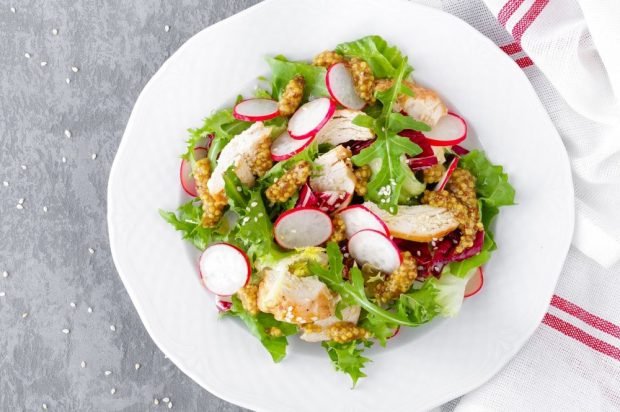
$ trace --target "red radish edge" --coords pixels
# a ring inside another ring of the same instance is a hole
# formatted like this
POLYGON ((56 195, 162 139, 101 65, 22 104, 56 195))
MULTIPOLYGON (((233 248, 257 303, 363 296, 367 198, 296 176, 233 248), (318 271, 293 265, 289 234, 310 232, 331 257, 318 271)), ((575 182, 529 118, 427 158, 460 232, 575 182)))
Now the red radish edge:
POLYGON ((215 298, 215 305, 219 313, 224 312, 225 312, 229 311, 232 307, 232 297, 230 296, 222 296, 216 295, 215 298))
POLYGON ((366 102, 356 94, 352 77, 346 67, 345 63, 340 62, 332 65, 328 68, 325 78, 326 83, 326 87, 331 97, 340 105, 348 109, 357 110, 361 110, 366 106, 366 102), (338 84, 333 82, 337 79, 333 78, 337 75, 336 70, 345 70, 351 78, 351 83, 345 85, 343 84, 339 85, 351 89, 346 91, 352 95, 348 102, 344 102, 347 96, 341 96, 340 100, 338 97, 338 84))
POLYGON ((313 207, 300 207, 285 211, 277 218, 273 225, 274 237, 275 241, 283 248, 290 249, 300 247, 305 247, 316 246, 320 244, 325 243, 333 233, 333 224, 331 218, 324 212, 313 207), (285 218, 293 214, 299 213, 305 211, 310 211, 322 214, 326 217, 328 222, 330 226, 330 230, 323 240, 313 245, 301 246, 288 246, 283 243, 281 238, 279 240, 277 233, 277 229, 279 225, 283 220, 285 218))
POLYGON ((332 117, 336 109, 335 103, 330 98, 323 97, 306 103, 299 108, 293 115, 289 120, 288 127, 288 131, 290 136, 294 139, 303 140, 309 137, 316 135, 322 128, 332 117), (318 124, 310 130, 306 132, 302 133, 298 135, 291 131, 291 123, 293 123, 295 116, 302 115, 304 114, 301 111, 305 106, 313 104, 318 104, 314 102, 324 101, 324 100, 328 101, 329 105, 326 112, 324 116, 318 124))
MULTIPOLYGON (((450 116, 459 120, 462 124, 463 130, 461 135, 452 139, 445 140, 432 137, 433 129, 428 132, 422 132, 430 144, 436 146, 451 146, 456 145, 460 143, 466 139, 467 135, 467 124, 463 118, 456 114, 449 111, 446 116, 450 116)), ((441 122, 441 118, 438 123, 441 122)))
POLYGON ((484 283, 484 275, 482 267, 479 267, 476 274, 470 279, 466 285, 464 297, 467 298, 472 296, 479 292, 482 288, 484 283), (473 290, 468 291, 469 286, 473 284, 472 288, 473 290))
MULTIPOLYGON (((197 191, 195 186, 195 182, 191 174, 192 172, 190 163, 184 159, 182 159, 179 173, 181 185, 184 191, 189 195, 193 197, 197 197, 197 191)), ((196 159, 199 160, 207 156, 208 154, 208 149, 204 147, 195 147, 194 151, 204 152, 204 155, 196 159)))
POLYGON ((311 136, 305 140, 297 139, 293 139, 287 131, 285 131, 279 136, 274 140, 271 146, 271 154, 272 160, 277 161, 281 161, 286 160, 295 155, 299 153, 309 146, 314 140, 315 136, 311 136), (278 145, 285 146, 289 146, 289 151, 283 154, 282 153, 278 154, 274 154, 274 147, 278 147, 278 145))
MULTIPOLYGON (((377 220, 380 225, 382 226, 384 235, 389 238, 391 235, 390 230, 382 219, 370 210, 364 206, 360 204, 356 204, 348 207, 338 213, 343 214, 352 209, 360 209, 366 212, 377 220)), ((362 230, 373 230, 379 232, 378 230, 370 228, 366 229, 362 229, 352 234, 351 237, 357 233, 362 230)))
POLYGON ((249 122, 269 120, 279 116, 280 114, 277 108, 277 103, 275 100, 259 98, 250 98, 242 101, 236 104, 233 109, 233 115, 236 119, 249 122), (254 115, 244 114, 238 110, 243 110, 243 107, 240 108, 240 106, 248 102, 254 102, 256 101, 272 102, 275 103, 275 111, 270 111, 263 114, 256 114, 254 115))
POLYGON ((398 325, 397 326, 394 330, 393 334, 388 337, 387 338, 387 339, 391 339, 395 337, 399 334, 401 327, 402 326, 398 325))
MULTIPOLYGON (((247 275, 245 283, 239 287, 239 289, 246 286, 249 282, 251 277, 251 264, 248 256, 243 250, 236 246, 229 243, 223 242, 218 242, 210 245, 203 251, 199 259, 199 273, 203 284, 208 291, 216 295, 221 296, 222 294, 209 288, 207 284, 207 279, 202 272, 201 264, 202 256, 206 250, 214 246, 221 245, 225 245, 230 247, 238 251, 243 257, 246 263, 247 269, 247 275)), ((223 295, 224 297, 228 295, 223 295)))
POLYGON ((459 157, 454 157, 451 161, 446 171, 442 176, 440 180, 437 184, 434 190, 435 191, 440 191, 444 189, 450 177, 458 165, 459 157))
MULTIPOLYGON (((398 269, 402 263, 402 255, 399 248, 395 242, 387 236, 381 232, 373 229, 365 229, 357 232, 352 236, 347 243, 347 247, 352 257, 354 253, 352 252, 351 243, 355 237, 361 234, 372 232, 379 235, 389 242, 390 242, 395 251, 398 256, 399 264, 394 270, 398 269)), ((382 268, 376 268, 380 270, 382 268)), ((388 272, 391 273, 393 272, 388 272)))
POLYGON ((459 156, 463 156, 469 153, 470 151, 467 149, 459 145, 454 145, 452 148, 452 150, 455 154, 459 156))
POLYGON ((422 169, 433 166, 438 164, 438 160, 436 156, 428 156, 426 157, 418 158, 414 157, 407 160, 409 167, 414 171, 422 169))

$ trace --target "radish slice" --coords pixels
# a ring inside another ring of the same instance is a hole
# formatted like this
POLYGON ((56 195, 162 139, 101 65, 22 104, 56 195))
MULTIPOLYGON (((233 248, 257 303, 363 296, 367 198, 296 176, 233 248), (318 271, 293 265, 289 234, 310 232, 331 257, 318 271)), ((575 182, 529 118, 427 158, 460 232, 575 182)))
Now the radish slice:
POLYGON ((436 185, 434 191, 440 191, 444 189, 450 177, 458 165, 459 157, 454 157, 451 161, 447 169, 444 173, 440 179, 440 180, 436 185))
POLYGON ((454 145, 452 148, 452 150, 455 154, 459 156, 463 156, 469 153, 470 151, 467 149, 463 147, 458 145, 454 145))
POLYGON ((232 307, 232 297, 230 296, 217 296, 216 294, 215 299, 215 305, 219 312, 225 312, 229 311, 232 307))
POLYGON ((251 272, 251 268, 249 259, 245 253, 237 247, 227 243, 216 243, 206 248, 200 258, 199 264, 201 276, 205 285, 209 291, 217 295, 224 296, 230 296, 246 285, 250 278, 251 272))
POLYGON ((348 205, 352 197, 352 193, 344 191, 327 191, 316 193, 317 203, 316 207, 320 210, 327 213, 332 213, 348 205))
POLYGON ((449 112, 446 116, 441 117, 435 126, 433 126, 431 130, 427 132, 423 132, 430 144, 437 146, 449 146, 456 145, 464 140, 467 135, 467 126, 465 120, 453 113, 449 112))
POLYGON ((408 159, 407 161, 410 169, 414 171, 430 167, 438 164, 438 160, 436 156, 426 156, 428 157, 416 158, 418 157, 408 159))
POLYGON ((348 249, 352 257, 357 261, 360 266, 364 264, 369 264, 384 273, 393 273, 400 265, 402 261, 399 249, 394 242, 381 232, 370 229, 365 229, 354 234, 349 240, 348 245, 348 249))
POLYGON ((255 98, 253 99, 248 99, 240 102, 234 106, 233 115, 236 119, 244 121, 259 121, 268 120, 279 116, 278 106, 278 102, 270 99, 255 98))
POLYGON ((328 240, 332 233, 333 229, 332 222, 329 216, 325 213, 313 208, 303 207, 286 211, 278 217, 274 225, 274 237, 277 243, 281 246, 288 249, 300 248, 319 245, 328 240))
POLYGON ((336 63, 329 68, 326 75, 326 86, 329 93, 336 102, 346 108, 354 110, 361 110, 366 105, 365 101, 358 96, 355 90, 354 81, 350 72, 345 63, 336 63))
POLYGON ((391 339, 395 337, 399 334, 401 328, 400 325, 397 325, 397 326, 394 330, 393 334, 386 339, 391 339))
POLYGON ((323 97, 304 104, 296 111, 290 119, 288 125, 288 129, 290 136, 294 139, 306 139, 317 134, 321 129, 331 118, 335 112, 336 106, 334 102, 329 98, 323 97))
POLYGON ((362 205, 353 205, 340 212, 340 216, 343 220, 345 225, 345 230, 347 238, 350 238, 358 232, 363 230, 370 229, 377 231, 386 236, 391 236, 388 228, 385 224, 378 216, 362 205))
MULTIPOLYGON (((181 184, 185 192, 189 195, 193 197, 197 197, 197 192, 194 179, 192 173, 191 164, 187 160, 183 159, 181 163, 180 172, 180 178, 181 184)), ((195 147, 194 150, 194 159, 199 160, 205 158, 208 154, 208 149, 204 147, 195 147)))
POLYGON ((301 152, 314 141, 314 136, 311 136, 303 140, 296 139, 292 139, 287 130, 273 141, 271 148, 271 156, 274 161, 283 161, 301 152))
POLYGON ((474 295, 480 291, 482 287, 484 282, 483 271, 481 267, 479 267, 473 277, 469 279, 466 285, 465 290, 464 297, 466 298, 474 295))

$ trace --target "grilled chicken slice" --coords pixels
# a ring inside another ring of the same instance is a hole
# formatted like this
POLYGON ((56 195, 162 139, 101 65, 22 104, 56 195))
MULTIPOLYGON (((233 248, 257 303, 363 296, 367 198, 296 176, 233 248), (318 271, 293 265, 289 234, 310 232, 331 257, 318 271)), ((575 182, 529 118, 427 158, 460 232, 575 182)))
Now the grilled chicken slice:
POLYGON ((352 194, 355 188, 356 178, 353 172, 350 160, 351 154, 350 150, 342 146, 336 146, 336 147, 319 157, 314 161, 316 172, 310 179, 310 186, 314 192, 337 191, 345 191, 352 194))
POLYGON ((317 321, 313 323, 311 328, 303 329, 303 334, 299 337, 303 340, 309 342, 318 342, 328 340, 330 339, 327 332, 327 329, 334 324, 340 322, 350 322, 354 324, 357 324, 360 314, 361 308, 357 305, 347 307, 342 310, 342 319, 339 319, 334 315, 322 320, 317 321))
POLYGON ((259 310, 266 313, 272 313, 277 320, 300 325, 315 322, 332 317, 335 313, 336 298, 324 283, 314 276, 299 277, 291 274, 287 270, 269 269, 264 269, 265 275, 259 285, 257 300, 259 310))
POLYGON ((212 174, 207 184, 210 194, 215 195, 221 193, 224 189, 223 173, 232 165, 235 169, 235 173, 243 184, 250 186, 254 185, 255 179, 250 166, 252 164, 261 143, 266 139, 270 139, 271 127, 267 127, 261 122, 256 122, 252 126, 233 138, 224 148, 221 152, 217 161, 217 165, 212 174))
POLYGON ((353 124, 353 119, 364 112, 344 109, 342 110, 337 110, 332 117, 319 132, 316 137, 317 144, 327 143, 333 146, 337 146, 341 144, 352 140, 359 141, 373 140, 374 136, 370 129, 353 124))
MULTIPOLYGON (((440 98, 437 93, 432 90, 428 89, 409 81, 404 82, 413 92, 414 96, 408 96, 403 94, 399 95, 397 100, 393 107, 394 112, 399 112, 403 111, 413 118, 429 125, 434 126, 439 120, 443 116, 447 115, 447 108, 440 98)), ((380 91, 388 89, 393 84, 391 79, 377 81, 375 88, 380 91)))
POLYGON ((366 202, 362 204, 382 219, 387 226, 394 237, 419 242, 430 242, 446 235, 454 230, 458 227, 458 223, 453 214, 446 209, 427 205, 403 206, 399 206, 397 215, 393 215, 382 209, 372 202, 366 202))

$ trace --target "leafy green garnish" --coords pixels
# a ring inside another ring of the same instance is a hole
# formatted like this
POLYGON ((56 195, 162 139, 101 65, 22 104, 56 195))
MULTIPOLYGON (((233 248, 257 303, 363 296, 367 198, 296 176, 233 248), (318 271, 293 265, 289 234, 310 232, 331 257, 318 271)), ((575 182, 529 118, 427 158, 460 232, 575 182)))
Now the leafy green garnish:
POLYGON ((402 187, 406 177, 411 175, 411 171, 405 161, 405 155, 414 156, 421 152, 420 147, 407 138, 396 135, 405 128, 423 131, 431 130, 429 125, 408 118, 398 113, 393 113, 392 109, 398 95, 408 88, 403 83, 407 59, 403 58, 394 78, 392 86, 388 89, 377 93, 377 98, 383 105, 381 114, 375 119, 365 114, 357 116, 354 120, 354 124, 372 129, 377 136, 376 141, 370 146, 364 149, 352 158, 353 163, 358 166, 379 162, 381 166, 372 168, 379 170, 373 172, 368 188, 366 198, 372 201, 382 208, 393 214, 397 213, 402 187))
POLYGON ((286 355, 286 349, 288 342, 286 337, 298 333, 297 325, 278 321, 270 314, 260 312, 255 316, 245 310, 239 299, 235 295, 232 298, 232 306, 230 310, 224 313, 225 316, 234 316, 241 319, 252 334, 257 337, 265 348, 270 354, 274 362, 280 362, 286 355), (272 328, 278 328, 280 332, 279 336, 272 335, 272 328))
POLYGON ((177 230, 183 233, 183 238, 189 241, 200 250, 204 250, 209 244, 219 241, 225 241, 228 237, 230 230, 227 219, 222 219, 216 228, 205 228, 201 226, 202 215, 203 211, 199 199, 193 199, 179 206, 176 213, 168 211, 159 210, 160 215, 177 230))
POLYGON ((381 37, 377 35, 370 35, 354 41, 339 44, 336 48, 336 51, 348 57, 357 57, 366 61, 370 66, 376 78, 396 77, 400 67, 404 64, 404 77, 408 76, 413 70, 411 66, 407 64, 407 59, 397 47, 391 46, 381 37))
POLYGON ((186 152, 182 157, 191 162, 193 168, 195 161, 193 149, 204 139, 209 135, 213 135, 213 139, 210 145, 208 156, 213 170, 216 165, 216 160, 223 147, 235 136, 251 126, 251 123, 238 120, 233 117, 232 113, 232 109, 221 109, 205 119, 202 127, 198 129, 189 129, 190 137, 187 142, 187 148, 186 152))
POLYGON ((367 362, 371 360, 362 356, 364 349, 372 346, 372 342, 355 340, 347 343, 338 343, 331 341, 327 341, 322 343, 336 370, 348 374, 353 382, 353 387, 355 387, 359 379, 367 376, 362 370, 367 362))
POLYGON ((324 68, 315 66, 301 62, 293 62, 280 55, 272 58, 268 58, 267 61, 272 71, 272 90, 271 97, 278 100, 289 81, 296 75, 301 75, 305 78, 304 97, 306 100, 311 96, 316 97, 329 96, 325 83, 326 70, 324 68))

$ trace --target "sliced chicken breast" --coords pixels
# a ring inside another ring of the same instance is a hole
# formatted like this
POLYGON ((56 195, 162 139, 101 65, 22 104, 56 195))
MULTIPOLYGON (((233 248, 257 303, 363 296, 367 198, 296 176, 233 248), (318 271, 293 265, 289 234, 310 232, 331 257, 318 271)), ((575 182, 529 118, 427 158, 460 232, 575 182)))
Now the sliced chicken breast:
POLYGON ((337 110, 334 115, 317 134, 316 140, 319 144, 326 143, 336 146, 352 140, 359 141, 373 140, 374 136, 370 129, 353 124, 353 119, 364 112, 344 109, 342 110, 337 110))
POLYGON ((356 178, 354 174, 350 161, 351 154, 350 150, 342 146, 337 146, 328 152, 317 158, 314 162, 317 171, 310 179, 310 186, 315 192, 336 191, 345 191, 348 193, 353 193, 355 189, 356 178))
POLYGON ((271 127, 267 127, 261 122, 256 122, 252 126, 233 138, 224 148, 221 152, 217 161, 217 165, 212 174, 207 184, 210 194, 215 195, 221 193, 224 189, 224 185, 223 174, 230 166, 234 166, 235 172, 243 184, 250 186, 254 185, 255 179, 250 167, 261 143, 266 139, 270 139, 271 127))
POLYGON ((338 322, 350 322, 354 324, 357 324, 360 314, 361 308, 357 305, 347 307, 342 310, 342 319, 339 319, 334 315, 322 320, 317 321, 312 324, 313 328, 304 329, 300 338, 305 341, 310 342, 318 342, 328 340, 330 339, 327 332, 328 328, 338 322))
POLYGON ((264 277, 259 285, 257 300, 259 311, 273 314, 277 320, 300 325, 319 321, 335 315, 335 308, 336 298, 324 283, 314 276, 299 277, 291 274, 287 271, 282 270, 266 269, 264 277))
MULTIPOLYGON (((447 108, 435 91, 428 89, 409 81, 403 82, 413 91, 414 96, 408 96, 403 94, 399 95, 396 104, 394 104, 393 109, 396 113, 403 111, 413 118, 423 122, 431 126, 435 125, 441 117, 447 114, 447 108)), ((376 89, 381 91, 389 88, 392 84, 392 80, 379 80, 376 84, 376 89)))
POLYGON ((366 202, 362 204, 383 220, 394 237, 419 242, 430 242, 446 235, 454 230, 458 227, 458 223, 453 214, 446 209, 427 205, 403 206, 399 206, 397 215, 393 215, 382 209, 372 202, 366 202))

